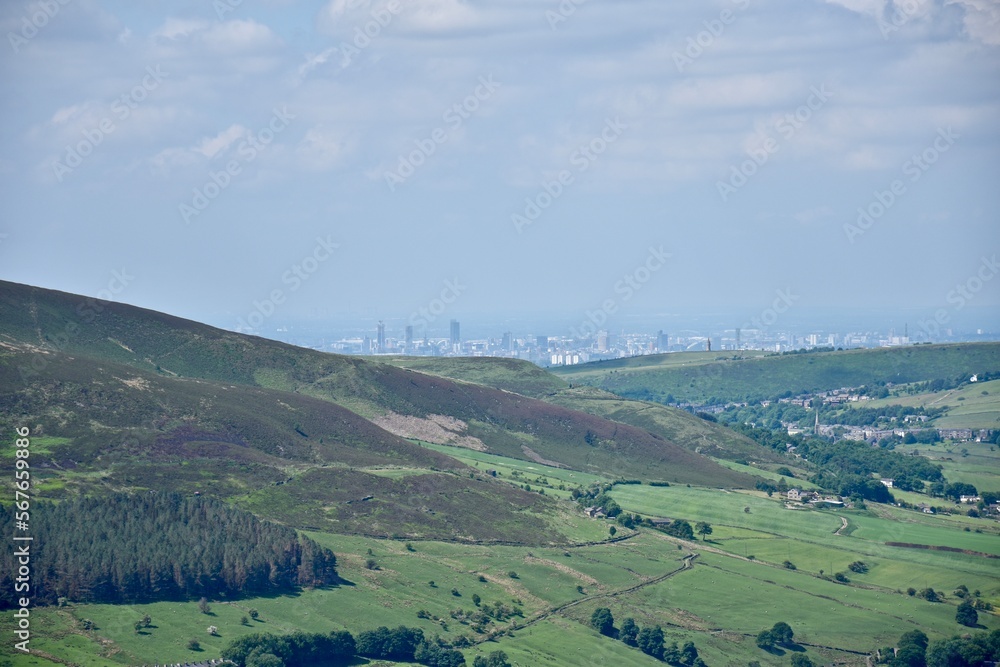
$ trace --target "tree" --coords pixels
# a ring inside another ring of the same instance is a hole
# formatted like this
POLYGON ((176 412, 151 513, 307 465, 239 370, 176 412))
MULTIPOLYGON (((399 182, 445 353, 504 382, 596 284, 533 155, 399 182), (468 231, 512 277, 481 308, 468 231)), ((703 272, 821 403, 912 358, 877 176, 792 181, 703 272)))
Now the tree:
POLYGON ((769 630, 764 629, 759 632, 756 638, 756 645, 760 648, 769 651, 774 647, 775 641, 769 630))
POLYGON ((502 651, 495 651, 490 653, 487 657, 479 656, 476 657, 473 663, 473 667, 511 667, 511 665, 506 654, 502 651))
POLYGON ((775 644, 783 645, 787 646, 793 644, 793 638, 794 634, 792 629, 786 622, 776 622, 770 631, 772 637, 775 644))
POLYGON ((425 641, 418 645, 414 653, 414 660, 419 663, 431 667, 461 667, 466 664, 464 656, 457 650, 450 648, 443 647, 437 643, 425 641))
POLYGON ((866 574, 869 570, 867 564, 862 561, 853 561, 848 567, 851 571, 860 574, 866 574))
POLYGON ((707 536, 712 534, 713 530, 711 526, 706 522, 701 521, 696 524, 696 532, 703 536, 703 541, 707 540, 707 536))
POLYGON ((638 633, 637 640, 637 647, 644 653, 658 659, 662 658, 664 649, 663 645, 664 637, 661 626, 655 626, 644 628, 638 633))
POLYGON ((971 627, 976 627, 978 624, 978 614, 972 603, 967 600, 961 603, 957 608, 955 618, 958 623, 964 626, 971 627))
POLYGON ((144 626, 143 625, 142 621, 140 620, 141 621, 136 621, 134 624, 134 629, 136 634, 140 634, 144 626))
POLYGON ((211 610, 209 603, 206 597, 201 597, 198 603, 198 608, 201 613, 205 614, 209 614, 211 610))
POLYGON ((188 650, 197 651, 201 651, 200 642, 196 639, 193 638, 188 641, 187 646, 188 650))
POLYGON ((636 646, 636 640, 639 632, 639 628, 632 617, 627 617, 622 623, 619 633, 619 639, 628 645, 632 646, 636 646))
POLYGON ((249 615, 251 619, 255 620, 255 621, 259 619, 259 612, 256 608, 252 608, 248 611, 248 615, 249 615))
POLYGON ((285 667, 285 663, 277 656, 271 653, 260 653, 262 654, 251 655, 246 661, 246 667, 285 667))
POLYGON ((606 608, 597 608, 593 613, 591 619, 591 624, 597 631, 606 636, 614 636, 614 620, 610 609, 606 608))
POLYGON ((791 661, 792 667, 813 667, 813 663, 811 659, 804 655, 797 653, 792 656, 791 661))
POLYGON ((697 649, 692 641, 688 641, 682 646, 680 654, 680 663, 689 667, 693 667, 699 658, 697 649))
POLYGON ((925 588, 918 593, 918 596, 930 602, 936 602, 940 601, 939 594, 932 588, 925 588))

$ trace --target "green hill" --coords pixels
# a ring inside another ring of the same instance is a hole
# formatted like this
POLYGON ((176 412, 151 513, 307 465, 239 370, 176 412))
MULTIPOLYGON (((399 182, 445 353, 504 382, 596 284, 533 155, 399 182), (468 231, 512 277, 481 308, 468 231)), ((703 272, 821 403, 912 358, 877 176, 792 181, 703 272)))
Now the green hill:
POLYGON ((399 367, 448 378, 478 384, 535 398, 544 398, 569 387, 565 381, 530 362, 521 360, 489 357, 461 358, 447 357, 380 357, 380 361, 399 367))
POLYGON ((402 437, 471 447, 520 459, 625 476, 719 486, 753 486, 753 478, 727 469, 654 433, 506 391, 448 379, 354 357, 327 354, 215 328, 128 305, 90 303, 83 297, 4 282, 0 284, 0 339, 19 346, 18 358, 5 361, 11 389, 28 388, 46 380, 46 373, 65 359, 54 352, 103 364, 115 363, 163 380, 198 380, 233 387, 265 389, 334 403, 402 437))
POLYGON ((627 399, 593 387, 579 386, 572 388, 563 380, 527 361, 492 358, 440 358, 390 357, 388 363, 441 376, 503 389, 544 400, 551 403, 640 428, 678 444, 691 451, 718 458, 733 460, 780 461, 780 457, 732 430, 704 420, 685 411, 650 402, 627 399))
POLYGON ((699 404, 768 399, 781 396, 883 383, 905 383, 945 378, 967 378, 976 373, 994 375, 1000 372, 1000 343, 966 343, 760 356, 743 353, 736 357, 713 353, 677 353, 564 367, 553 371, 567 382, 595 386, 624 397, 663 402, 671 398, 675 401, 699 404))
POLYGON ((705 420, 686 411, 650 402, 624 398, 593 387, 582 386, 560 392, 546 399, 551 402, 619 422, 626 423, 660 435, 665 438, 697 453, 721 459, 781 463, 787 464, 787 459, 730 429, 705 420))
MULTIPOLYGON (((256 514, 298 527, 368 535, 534 543, 564 540, 560 531, 548 529, 561 512, 549 499, 476 474, 455 459, 409 442, 332 403, 292 393, 205 381, 166 377, 114 363, 54 353, 45 354, 47 363, 31 385, 17 389, 17 367, 29 362, 33 351, 6 343, 0 349, 0 421, 9 426, 29 425, 37 446, 32 450, 36 497, 56 499, 126 490, 150 489, 213 495, 252 509, 256 514), (411 475, 401 479, 386 478, 384 470, 403 470, 411 475)), ((10 472, 14 462, 10 456, 0 458, 0 469, 10 472)))

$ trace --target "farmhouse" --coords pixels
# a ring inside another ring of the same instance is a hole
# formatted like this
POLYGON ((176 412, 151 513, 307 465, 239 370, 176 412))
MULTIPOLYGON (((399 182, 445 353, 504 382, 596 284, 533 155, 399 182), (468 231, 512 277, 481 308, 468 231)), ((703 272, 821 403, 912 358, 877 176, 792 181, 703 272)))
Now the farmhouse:
POLYGON ((879 480, 882 484, 888 488, 893 488, 894 486, 894 479, 892 478, 883 478, 879 480))
POLYGON ((967 495, 960 495, 960 502, 964 504, 972 504, 980 502, 983 499, 979 496, 967 495))
POLYGON ((806 502, 813 498, 816 494, 808 491, 803 491, 794 487, 788 491, 786 495, 787 499, 789 500, 801 502, 806 502))

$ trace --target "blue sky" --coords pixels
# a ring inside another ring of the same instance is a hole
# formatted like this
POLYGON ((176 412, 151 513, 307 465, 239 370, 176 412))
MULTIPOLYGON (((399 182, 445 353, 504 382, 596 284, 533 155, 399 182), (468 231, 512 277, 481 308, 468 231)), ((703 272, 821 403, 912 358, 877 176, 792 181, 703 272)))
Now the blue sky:
POLYGON ((1000 305, 995 255, 1000 251, 1000 3, 995 0, 727 0, 695 3, 504 0, 338 0, 306 3, 276 0, 198 2, 53 0, 3 3, 0 14, 3 123, 0 132, 0 277, 220 322, 258 312, 269 318, 373 316, 404 319, 459 284, 442 318, 478 313, 563 313, 573 322, 612 300, 614 317, 667 312, 763 312, 784 289, 804 311, 852 307, 911 310, 923 318, 1000 305), (648 267, 651 251, 668 257, 648 267))

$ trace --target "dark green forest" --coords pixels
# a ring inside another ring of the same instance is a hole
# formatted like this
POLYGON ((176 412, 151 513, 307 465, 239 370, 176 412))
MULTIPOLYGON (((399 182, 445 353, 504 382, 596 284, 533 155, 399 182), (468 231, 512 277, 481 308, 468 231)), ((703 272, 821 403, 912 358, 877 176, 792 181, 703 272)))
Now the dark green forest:
MULTIPOLYGON (((218 500, 158 492, 68 500, 58 504, 40 503, 33 505, 30 518, 33 574, 28 591, 15 589, 16 565, 12 542, 3 555, 0 606, 11 607, 16 597, 28 597, 36 604, 54 604, 61 598, 80 602, 131 603, 181 599, 257 596, 338 583, 334 553, 297 534, 294 529, 262 521, 248 512, 228 507, 218 500)), ((0 506, 0 532, 16 535, 15 512, 0 506)))

